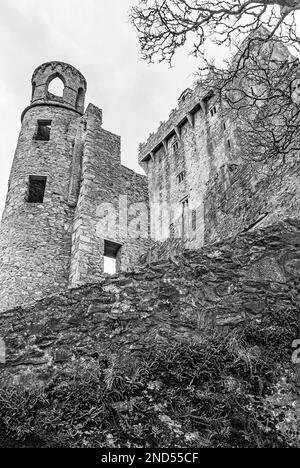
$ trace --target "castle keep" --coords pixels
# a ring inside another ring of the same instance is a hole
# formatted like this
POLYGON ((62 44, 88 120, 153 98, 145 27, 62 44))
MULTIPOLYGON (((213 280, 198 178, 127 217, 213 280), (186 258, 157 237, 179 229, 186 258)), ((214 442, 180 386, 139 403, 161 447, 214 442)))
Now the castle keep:
MULTIPOLYGON (((115 258, 117 272, 129 272, 145 261, 159 260, 174 253, 174 249, 198 249, 204 245, 275 223, 287 217, 298 218, 300 210, 299 173, 299 156, 294 156, 278 173, 264 163, 258 164, 255 170, 242 159, 243 150, 234 120, 224 112, 224 104, 213 90, 206 91, 200 82, 180 95, 177 109, 172 111, 169 118, 139 149, 139 162, 148 177, 137 174, 121 164, 121 152, 120 137, 104 129, 102 125, 102 111, 90 103, 85 110, 86 79, 73 66, 60 62, 51 62, 39 66, 32 76, 32 104, 22 113, 22 125, 9 181, 7 198, 0 230, 0 311, 33 302, 64 290, 103 280, 105 257, 115 258), (64 83, 63 96, 56 96, 49 91, 49 86, 56 77, 64 83)), ((285 58, 286 51, 279 47, 275 52, 285 58)))
MULTIPOLYGON (((164 241, 171 238, 182 238, 185 248, 196 249, 206 244, 250 230, 254 227, 269 225, 288 216, 298 216, 300 211, 299 172, 299 155, 293 155, 280 174, 266 163, 249 164, 243 157, 245 151, 237 127, 237 122, 217 90, 210 88, 200 81, 195 84, 194 88, 185 90, 179 98, 177 108, 172 110, 167 121, 161 123, 157 131, 150 135, 147 142, 139 146, 139 162, 147 174, 149 191, 151 228, 151 238, 157 241, 164 241)), ((288 63, 292 57, 287 48, 281 42, 275 42, 270 48, 272 59, 288 63)), ((257 53, 263 53, 259 44, 257 53)), ((294 103, 299 99, 298 95, 293 98, 294 103)))

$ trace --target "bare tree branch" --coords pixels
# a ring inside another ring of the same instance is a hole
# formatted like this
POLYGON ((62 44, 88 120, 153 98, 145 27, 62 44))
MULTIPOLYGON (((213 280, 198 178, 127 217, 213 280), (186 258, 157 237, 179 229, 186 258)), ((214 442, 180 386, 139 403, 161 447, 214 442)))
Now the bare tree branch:
POLYGON ((203 73, 200 80, 207 92, 218 94, 225 113, 231 121, 235 121, 242 156, 249 161, 260 161, 281 160, 284 164, 288 156, 292 157, 294 152, 300 150, 300 67, 298 59, 289 53, 289 46, 293 46, 293 54, 300 50, 300 41, 297 35, 297 26, 295 16, 300 7, 300 0, 140 0, 137 6, 132 8, 130 18, 138 33, 143 58, 151 62, 155 59, 171 63, 176 51, 185 44, 192 44, 190 52, 205 59, 199 73, 206 71, 205 80, 203 73), (219 45, 232 46, 236 48, 233 59, 226 68, 218 69, 210 58, 204 56, 205 48, 204 44, 207 39, 219 45))
POLYGON ((288 45, 299 45, 294 14, 300 7, 300 0, 220 0, 140 0, 137 6, 131 9, 130 18, 138 33, 143 58, 151 62, 155 59, 171 62, 177 50, 185 44, 190 38, 192 42, 192 53, 197 55, 203 51, 203 44, 208 38, 218 44, 231 45, 234 39, 241 40, 249 33, 265 27, 269 32, 270 39, 276 34, 288 45))

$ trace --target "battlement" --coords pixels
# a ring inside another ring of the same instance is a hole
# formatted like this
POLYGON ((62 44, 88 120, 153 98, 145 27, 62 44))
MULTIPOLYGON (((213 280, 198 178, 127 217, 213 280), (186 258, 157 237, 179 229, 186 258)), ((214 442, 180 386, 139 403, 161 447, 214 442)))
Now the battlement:
POLYGON ((207 102, 213 93, 207 90, 202 82, 198 82, 193 89, 188 88, 181 94, 178 100, 178 107, 172 110, 167 121, 160 124, 157 131, 150 134, 148 139, 146 142, 139 145, 139 163, 142 163, 150 159, 152 155, 156 153, 161 147, 163 147, 170 138, 175 135, 180 139, 181 129, 184 124, 188 122, 193 126, 195 113, 201 109, 205 117, 207 110, 207 102))
POLYGON ((40 74, 44 74, 46 70, 50 69, 54 72, 60 69, 62 73, 68 75, 72 74, 74 77, 78 76, 80 80, 84 86, 84 89, 87 90, 87 82, 85 78, 82 73, 73 66, 67 63, 58 61, 50 61, 52 62, 48 62, 44 63, 35 69, 32 76, 32 83, 36 81, 38 78, 40 74))
POLYGON ((87 82, 83 75, 73 66, 63 62, 55 61, 45 63, 40 66, 34 71, 31 82, 32 82, 32 93, 31 106, 42 105, 56 105, 66 106, 73 109, 77 112, 83 114, 84 110, 84 104, 87 87, 87 82), (50 92, 49 87, 51 82, 58 78, 61 81, 63 88, 62 96, 58 96, 50 92))

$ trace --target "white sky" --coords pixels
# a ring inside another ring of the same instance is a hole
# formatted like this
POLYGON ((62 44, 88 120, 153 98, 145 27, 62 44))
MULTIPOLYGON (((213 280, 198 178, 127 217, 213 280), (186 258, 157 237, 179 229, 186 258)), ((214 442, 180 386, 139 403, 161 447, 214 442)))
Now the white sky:
POLYGON ((187 54, 186 49, 179 53, 172 69, 166 64, 149 65, 140 59, 137 33, 128 21, 128 9, 137 0, 53 0, 46 2, 38 0, 0 0, 1 5, 0 28, 0 41, 1 45, 0 58, 1 69, 0 80, 0 214, 4 205, 9 174, 20 128, 20 117, 23 110, 29 104, 31 93, 31 77, 35 68, 45 62, 55 60, 65 61, 73 65, 83 73, 88 82, 88 89, 86 105, 90 102, 103 109, 104 119, 104 128, 122 136, 122 163, 141 172, 137 163, 138 151, 138 144, 146 139, 149 133, 157 129, 159 122, 168 118, 169 113, 177 104, 177 99, 183 90, 194 82, 198 61, 187 54))

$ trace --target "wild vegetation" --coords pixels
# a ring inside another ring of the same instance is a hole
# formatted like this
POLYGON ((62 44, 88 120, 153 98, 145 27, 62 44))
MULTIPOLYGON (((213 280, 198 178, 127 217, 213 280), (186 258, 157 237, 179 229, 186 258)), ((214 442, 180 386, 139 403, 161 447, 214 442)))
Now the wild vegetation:
POLYGON ((223 335, 208 329, 197 343, 174 343, 164 347, 144 349, 139 355, 123 354, 79 364, 58 374, 43 388, 2 388, 0 392, 0 445, 23 447, 228 447, 299 447, 300 423, 296 403, 299 396, 299 374, 297 382, 297 368, 291 361, 292 343, 296 336, 300 336, 300 324, 296 307, 281 315, 271 311, 260 321, 256 321, 223 335))

